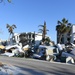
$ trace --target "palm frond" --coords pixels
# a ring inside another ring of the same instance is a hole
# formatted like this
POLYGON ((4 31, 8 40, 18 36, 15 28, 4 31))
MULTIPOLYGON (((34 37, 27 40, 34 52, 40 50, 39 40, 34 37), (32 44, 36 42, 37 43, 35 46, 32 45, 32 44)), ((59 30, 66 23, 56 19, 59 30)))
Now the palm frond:
POLYGON ((68 22, 69 21, 64 18, 62 20, 63 25, 64 24, 67 24, 68 22))
POLYGON ((49 31, 47 28, 46 31, 49 31))
POLYGON ((11 27, 8 23, 6 27, 8 28, 8 33, 9 31, 10 35, 14 33, 13 31, 15 27, 16 29, 16 25, 13 24, 11 27))
POLYGON ((66 20, 65 23, 66 25, 68 22, 68 20, 66 20))
POLYGON ((10 3, 11 3, 11 0, 6 0, 10 3))
POLYGON ((60 28, 60 25, 57 25, 56 28, 57 32, 60 28))
POLYGON ((12 25, 13 28, 17 28, 15 24, 12 25))
MULTIPOLYGON (((0 0, 0 4, 1 3, 5 0, 0 0)), ((11 3, 11 0, 6 0, 10 3, 11 3)))
POLYGON ((9 28, 11 26, 8 24, 7 23, 6 28, 9 28))
POLYGON ((44 25, 46 25, 46 21, 44 21, 44 25))
POLYGON ((44 27, 44 25, 40 25, 37 27, 44 27))
POLYGON ((66 20, 64 17, 62 20, 63 24, 66 20))
POLYGON ((72 25, 73 24, 69 23, 66 25, 71 27, 72 25))
POLYGON ((37 30, 42 32, 44 30, 42 29, 37 30))
POLYGON ((57 24, 60 25, 61 25, 61 23, 58 19, 57 24))

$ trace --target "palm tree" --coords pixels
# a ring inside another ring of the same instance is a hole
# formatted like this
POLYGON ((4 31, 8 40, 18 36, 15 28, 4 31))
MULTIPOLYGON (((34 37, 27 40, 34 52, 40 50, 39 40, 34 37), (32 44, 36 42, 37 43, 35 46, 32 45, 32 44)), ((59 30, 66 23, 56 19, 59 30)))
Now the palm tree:
POLYGON ((16 27, 17 29, 16 25, 13 24, 11 27, 8 23, 6 26, 7 29, 8 27, 8 33, 9 31, 10 35, 12 34, 13 36, 14 33, 13 31, 16 27))
POLYGON ((59 21, 58 19, 57 24, 59 25, 56 26, 56 30, 58 34, 57 36, 59 36, 59 43, 61 43, 62 34, 63 35, 69 32, 70 32, 71 28, 71 23, 68 23, 68 19, 67 21, 64 17, 62 20, 63 21, 59 21))
POLYGON ((43 28, 38 30, 42 33, 42 41, 44 42, 46 37, 45 37, 47 33, 47 31, 49 31, 46 27, 46 22, 44 20, 44 25, 38 25, 42 27, 43 28))

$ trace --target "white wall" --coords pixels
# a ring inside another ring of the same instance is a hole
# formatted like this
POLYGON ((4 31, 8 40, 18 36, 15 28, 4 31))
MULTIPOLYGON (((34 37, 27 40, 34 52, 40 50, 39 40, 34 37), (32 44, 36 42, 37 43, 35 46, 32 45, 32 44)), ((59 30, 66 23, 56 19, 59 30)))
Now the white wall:
POLYGON ((42 40, 42 35, 38 34, 36 35, 35 36, 35 40, 42 40))
POLYGON ((75 25, 72 25, 72 29, 71 38, 71 42, 72 44, 75 39, 75 25))

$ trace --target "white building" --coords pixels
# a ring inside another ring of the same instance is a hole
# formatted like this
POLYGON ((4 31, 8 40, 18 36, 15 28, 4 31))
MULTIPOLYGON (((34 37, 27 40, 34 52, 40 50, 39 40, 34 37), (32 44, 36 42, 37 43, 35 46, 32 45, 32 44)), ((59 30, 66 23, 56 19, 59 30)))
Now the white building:
POLYGON ((40 33, 36 33, 35 37, 35 41, 36 45, 39 45, 41 42, 42 38, 42 34, 40 33))
POLYGON ((36 44, 39 44, 42 39, 42 34, 33 32, 27 32, 29 33, 25 32, 23 33, 14 33, 13 37, 10 39, 10 44, 14 44, 15 43, 19 44, 20 42, 20 41, 24 43, 31 43, 35 41, 36 44))
POLYGON ((72 26, 71 37, 71 43, 74 43, 75 41, 75 24, 73 25, 72 26))

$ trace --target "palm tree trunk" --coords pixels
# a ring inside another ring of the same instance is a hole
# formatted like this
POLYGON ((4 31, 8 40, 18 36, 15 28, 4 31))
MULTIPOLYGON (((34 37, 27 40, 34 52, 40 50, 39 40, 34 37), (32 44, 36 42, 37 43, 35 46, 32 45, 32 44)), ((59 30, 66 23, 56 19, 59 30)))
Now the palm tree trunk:
POLYGON ((61 42, 62 34, 60 34, 59 41, 60 44, 61 42))
POLYGON ((9 46, 10 44, 10 35, 12 34, 9 34, 8 41, 9 46))

